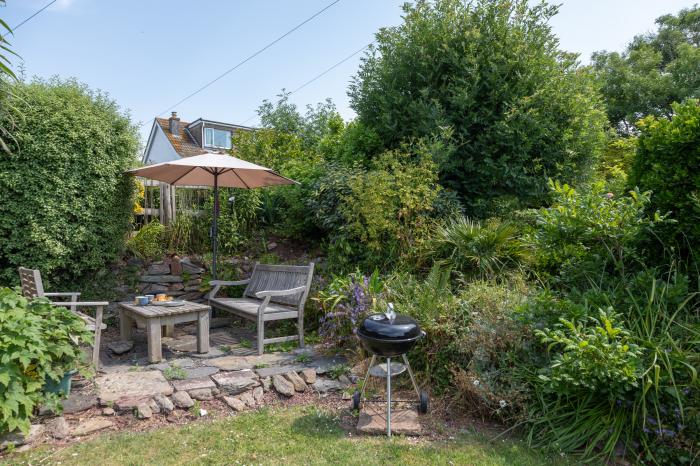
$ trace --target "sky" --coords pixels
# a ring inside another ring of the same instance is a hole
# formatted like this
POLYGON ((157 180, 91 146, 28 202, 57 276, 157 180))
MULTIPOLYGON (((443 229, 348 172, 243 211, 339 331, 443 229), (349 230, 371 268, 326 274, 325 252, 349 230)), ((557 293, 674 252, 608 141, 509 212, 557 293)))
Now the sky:
MULTIPOLYGON (((168 116, 173 105, 336 0, 118 0, 57 0, 54 4, 24 24, 8 39, 22 60, 26 77, 74 77, 93 88, 107 92, 139 124, 144 143, 155 116, 168 116)), ((275 100, 281 89, 294 90, 369 43, 379 28, 400 24, 403 0, 340 0, 324 12, 204 90, 173 108, 185 122, 201 118, 253 126, 258 123, 255 110, 264 99, 275 100)), ((599 50, 621 51, 634 35, 654 30, 654 20, 659 16, 691 6, 699 0, 559 0, 561 12, 550 21, 554 32, 559 37, 562 49, 580 54, 581 62, 587 63, 592 52, 599 50)), ((292 95, 291 100, 301 108, 331 98, 345 119, 354 117, 346 92, 348 85, 360 62, 361 52, 292 95)), ((0 9, 0 17, 13 27, 47 4, 51 0, 6 0, 6 6, 0 9)))

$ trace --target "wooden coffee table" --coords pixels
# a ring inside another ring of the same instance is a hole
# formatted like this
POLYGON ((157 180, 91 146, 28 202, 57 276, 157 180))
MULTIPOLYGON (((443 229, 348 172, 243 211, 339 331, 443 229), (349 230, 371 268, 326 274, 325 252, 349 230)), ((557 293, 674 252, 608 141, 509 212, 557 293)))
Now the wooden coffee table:
POLYGON ((197 353, 205 353, 209 352, 209 326, 210 306, 202 304, 185 301, 183 305, 174 307, 151 305, 142 306, 127 302, 119 302, 120 322, 120 334, 122 340, 130 340, 132 336, 132 330, 136 321, 141 322, 145 325, 147 336, 149 362, 154 363, 162 361, 161 333, 163 327, 171 327, 178 323, 197 322, 197 353))

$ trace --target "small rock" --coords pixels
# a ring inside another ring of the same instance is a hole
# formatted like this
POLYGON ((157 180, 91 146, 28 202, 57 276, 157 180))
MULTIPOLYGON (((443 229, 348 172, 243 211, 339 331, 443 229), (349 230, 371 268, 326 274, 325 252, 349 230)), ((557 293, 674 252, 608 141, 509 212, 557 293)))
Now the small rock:
POLYGON ((215 388, 216 384, 208 377, 204 377, 200 378, 181 380, 175 380, 171 382, 176 391, 190 391, 198 389, 208 389, 215 388))
POLYGON ((107 349, 108 347, 112 353, 117 354, 123 354, 131 350, 134 346, 134 341, 113 341, 107 345, 107 349))
MULTIPOLYGON (((343 374, 338 377, 338 382, 346 386, 351 385, 351 381, 350 380, 345 374, 343 374)), ((394 369, 392 367, 392 375, 394 369)))
POLYGON ((167 415, 171 413, 174 409, 173 402, 167 397, 161 394, 157 394, 154 398, 155 404, 156 402, 162 412, 167 415))
POLYGON ((194 405, 194 402, 190 396, 187 391, 181 391, 175 392, 172 396, 172 401, 175 407, 185 409, 189 408, 194 405))
POLYGON ((293 396, 295 392, 294 386, 289 380, 282 376, 277 374, 272 376, 272 384, 277 391, 282 394, 286 396, 293 396))
POLYGON ((263 388, 261 387, 255 387, 252 391, 252 395, 256 403, 261 403, 263 399, 264 395, 263 388))
POLYGON ((72 414, 87 410, 97 405, 97 396, 78 393, 74 393, 69 395, 66 399, 61 401, 61 406, 62 404, 64 414, 72 414))
POLYGON ((278 246, 276 242, 269 242, 267 245, 267 250, 270 251, 271 251, 277 248, 277 246, 278 246))
POLYGON ((141 404, 136 407, 136 417, 139 419, 148 419, 152 417, 153 413, 149 405, 145 404, 141 404))
POLYGON ((131 411, 138 407, 139 405, 144 404, 148 404, 150 397, 146 396, 138 395, 140 396, 129 396, 120 398, 114 402, 113 407, 118 411, 131 411))
POLYGON ((148 406, 153 414, 157 414, 160 413, 160 408, 159 404, 156 403, 155 400, 151 399, 148 405, 148 406))
POLYGON ((301 378, 308 384, 312 384, 315 383, 316 379, 316 373, 315 369, 311 368, 306 368, 308 369, 303 369, 300 373, 301 378))
POLYGON ((115 415, 115 411, 113 408, 107 407, 102 410, 102 415, 105 416, 111 416, 115 415))
POLYGON ((318 378, 314 384, 313 383, 313 388, 320 393, 325 393, 331 391, 339 391, 345 388, 343 384, 335 380, 318 378))
POLYGON ((261 379, 262 387, 264 391, 269 391, 271 387, 271 377, 265 377, 261 379))
POLYGON ((63 439, 69 436, 70 430, 68 423, 64 417, 58 417, 53 419, 48 420, 45 425, 47 431, 50 436, 57 439, 63 439))
POLYGON ((107 419, 99 417, 82 420, 72 431, 71 434, 74 436, 83 436, 107 428, 111 427, 115 424, 113 422, 107 419))
POLYGON ((304 392, 307 390, 307 386, 303 379, 294 371, 290 371, 283 376, 292 383, 295 391, 300 392, 304 392))
POLYGON ((227 405, 234 410, 238 412, 242 411, 246 408, 245 403, 238 398, 228 396, 224 396, 223 398, 227 405))
POLYGON ((203 388, 201 389, 195 389, 188 392, 191 398, 196 400, 205 401, 212 400, 213 396, 210 388, 203 388))
POLYGON ((208 411, 205 409, 200 408, 199 413, 200 417, 203 417, 208 415, 208 411))
POLYGON ((256 404, 255 400, 250 391, 244 393, 239 396, 239 399, 248 406, 252 408, 256 408, 256 404))
POLYGON ((171 414, 167 416, 166 420, 170 423, 174 423, 178 422, 178 416, 174 414, 171 414))
POLYGON ((221 391, 231 395, 235 395, 247 390, 252 387, 259 385, 257 374, 249 370, 242 370, 240 371, 219 373, 212 376, 212 378, 221 391))

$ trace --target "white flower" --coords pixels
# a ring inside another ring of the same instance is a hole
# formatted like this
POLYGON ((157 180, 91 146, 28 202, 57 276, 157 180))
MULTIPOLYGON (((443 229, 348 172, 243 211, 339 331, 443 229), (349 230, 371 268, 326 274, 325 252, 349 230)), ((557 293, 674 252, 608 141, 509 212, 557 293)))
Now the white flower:
POLYGON ((479 386, 480 382, 477 378, 476 380, 473 381, 473 385, 475 386, 479 386))
POLYGON ((499 403, 500 408, 505 408, 507 406, 507 402, 504 400, 500 400, 499 403))

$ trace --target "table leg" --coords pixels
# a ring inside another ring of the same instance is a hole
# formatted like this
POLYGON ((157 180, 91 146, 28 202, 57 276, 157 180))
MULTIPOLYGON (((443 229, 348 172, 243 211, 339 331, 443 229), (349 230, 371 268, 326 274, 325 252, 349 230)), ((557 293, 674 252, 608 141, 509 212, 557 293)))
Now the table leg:
POLYGON ((149 362, 154 363, 160 362, 162 359, 161 332, 161 323, 159 318, 150 318, 152 319, 147 319, 146 324, 148 351, 149 362))
POLYGON ((174 337, 174 324, 167 324, 163 326, 163 336, 168 337, 174 337))
POLYGON ((134 325, 134 321, 129 315, 127 311, 123 309, 119 309, 120 329, 120 338, 125 341, 131 339, 132 333, 132 329, 134 325))
POLYGON ((197 327, 197 353, 205 353, 209 352, 209 311, 198 312, 197 327))

